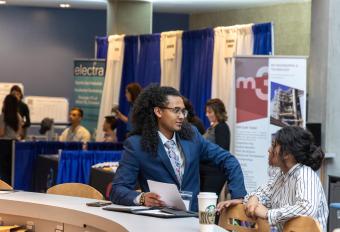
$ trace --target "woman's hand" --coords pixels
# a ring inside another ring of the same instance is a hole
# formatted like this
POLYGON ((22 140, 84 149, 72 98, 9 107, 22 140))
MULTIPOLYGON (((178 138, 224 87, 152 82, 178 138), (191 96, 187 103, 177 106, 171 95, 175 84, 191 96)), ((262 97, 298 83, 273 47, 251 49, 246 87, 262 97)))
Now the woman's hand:
POLYGON ((255 212, 256 216, 263 219, 267 219, 268 217, 268 210, 264 205, 260 204, 256 207, 255 212))
POLYGON ((126 116, 117 109, 114 111, 116 113, 116 117, 122 121, 126 123, 128 122, 128 117, 126 116))
POLYGON ((114 109, 113 111, 116 115, 119 119, 120 118, 122 114, 119 110, 120 109, 114 109))
POLYGON ((238 204, 242 204, 243 203, 243 199, 231 199, 233 200, 229 200, 221 202, 217 205, 217 211, 219 212, 223 210, 225 208, 229 208, 227 207, 233 206, 238 204))
POLYGON ((248 217, 254 218, 256 217, 256 213, 255 213, 257 206, 258 208, 259 202, 259 201, 257 197, 256 196, 252 196, 248 201, 245 206, 245 212, 248 217))

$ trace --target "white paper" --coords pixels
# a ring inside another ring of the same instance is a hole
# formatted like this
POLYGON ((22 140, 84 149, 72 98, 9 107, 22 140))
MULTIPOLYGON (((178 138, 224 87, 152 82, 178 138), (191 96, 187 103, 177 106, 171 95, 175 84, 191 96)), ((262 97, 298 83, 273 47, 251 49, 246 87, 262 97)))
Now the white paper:
POLYGON ((187 211, 191 210, 190 209, 190 200, 184 200, 182 199, 185 205, 187 211))
POLYGON ((225 47, 224 54, 224 58, 231 58, 235 55, 236 47, 236 33, 231 33, 227 38, 225 41, 225 47))
POLYGON ((149 180, 147 180, 150 191, 151 192, 158 194, 161 198, 161 200, 165 202, 166 206, 171 207, 177 209, 186 211, 186 207, 177 188, 176 184, 171 184, 165 183, 149 180))
POLYGON ((122 40, 115 40, 114 44, 113 45, 112 60, 116 61, 120 61, 121 60, 122 50, 122 40))

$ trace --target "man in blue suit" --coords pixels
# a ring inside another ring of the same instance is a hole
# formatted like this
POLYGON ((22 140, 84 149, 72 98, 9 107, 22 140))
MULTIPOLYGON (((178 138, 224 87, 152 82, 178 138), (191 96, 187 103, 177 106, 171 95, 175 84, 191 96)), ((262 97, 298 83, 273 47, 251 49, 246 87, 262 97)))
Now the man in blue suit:
POLYGON ((175 184, 180 191, 188 191, 193 192, 193 201, 191 205, 191 210, 197 211, 197 195, 199 192, 199 166, 200 160, 209 160, 214 162, 225 174, 227 178, 228 186, 232 199, 243 198, 246 194, 243 175, 240 165, 237 159, 227 151, 212 143, 205 140, 198 131, 185 120, 188 112, 185 108, 182 97, 176 89, 169 87, 150 86, 141 93, 137 99, 134 105, 132 122, 134 123, 134 130, 130 136, 126 140, 124 146, 125 151, 113 181, 111 197, 112 202, 117 204, 128 205, 164 206, 164 203, 158 195, 149 191, 147 180, 152 180, 160 182, 175 184), (141 188, 142 193, 135 191, 137 180, 141 188))

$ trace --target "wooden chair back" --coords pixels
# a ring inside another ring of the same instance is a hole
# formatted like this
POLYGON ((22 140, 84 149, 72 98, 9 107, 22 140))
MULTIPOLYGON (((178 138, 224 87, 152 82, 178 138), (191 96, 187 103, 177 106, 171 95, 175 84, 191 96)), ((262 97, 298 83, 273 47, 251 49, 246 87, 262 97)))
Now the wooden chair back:
POLYGON ((55 194, 60 195, 73 196, 87 198, 102 200, 104 199, 102 194, 99 191, 92 187, 88 185, 80 183, 66 183, 62 184, 56 185, 48 189, 47 192, 49 194, 55 194))
POLYGON ((294 218, 287 221, 284 225, 283 232, 307 232, 305 231, 312 232, 322 232, 321 226, 320 226, 319 222, 314 219, 314 218, 307 216, 300 216, 295 218, 294 218))
POLYGON ((11 186, 5 182, 0 179, 0 189, 8 190, 12 190, 13 189, 12 186, 11 186))
POLYGON ((228 208, 223 210, 220 216, 219 221, 219 226, 227 230, 239 232, 270 232, 270 227, 267 221, 262 219, 259 219, 255 220, 247 216, 245 213, 244 205, 242 204, 237 204, 239 205, 232 206, 228 208), (252 225, 250 224, 254 225, 252 228, 244 226, 246 225, 244 224, 252 225), (242 223, 235 223, 234 224, 235 220, 242 223))

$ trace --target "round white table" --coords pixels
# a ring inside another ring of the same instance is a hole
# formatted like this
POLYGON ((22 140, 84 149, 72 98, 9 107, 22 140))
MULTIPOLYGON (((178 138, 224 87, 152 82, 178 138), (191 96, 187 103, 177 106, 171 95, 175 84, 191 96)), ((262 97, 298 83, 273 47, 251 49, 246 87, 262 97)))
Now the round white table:
MULTIPOLYGON (((153 231, 172 232, 176 231, 187 232, 199 232, 199 223, 197 218, 187 218, 165 219, 103 210, 102 208, 90 207, 86 206, 86 203, 97 201, 96 200, 83 198, 30 192, 4 192, 0 191, 0 221, 4 224, 20 224, 33 226, 35 231, 41 231, 45 232, 52 231, 70 231, 75 232, 80 231, 84 232, 101 231, 113 231, 117 232, 134 231, 153 231)), ((227 231, 220 227, 215 226, 213 231, 227 231)))

